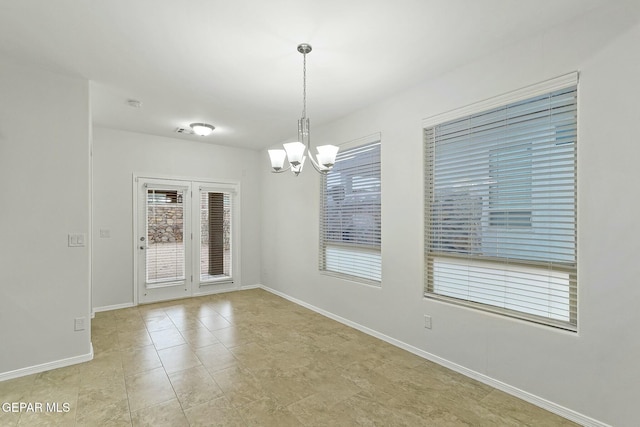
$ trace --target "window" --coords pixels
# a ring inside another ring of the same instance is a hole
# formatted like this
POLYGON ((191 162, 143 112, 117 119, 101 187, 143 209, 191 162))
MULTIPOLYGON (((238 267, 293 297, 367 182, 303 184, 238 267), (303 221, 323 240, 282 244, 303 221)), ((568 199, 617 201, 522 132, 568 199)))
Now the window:
POLYGON ((184 265, 185 257, 184 226, 184 213, 185 207, 183 201, 185 189, 167 190, 147 188, 146 193, 147 197, 146 212, 146 283, 152 286, 162 286, 166 283, 185 280, 185 270, 184 265))
POLYGON ((374 284, 381 284, 381 191, 380 168, 380 147, 379 134, 375 137, 368 138, 367 142, 359 141, 361 145, 354 148, 342 150, 338 155, 333 169, 322 177, 321 192, 320 256, 320 270, 326 272, 374 284))
POLYGON ((482 309, 571 330, 577 330, 576 204, 577 74, 572 74, 541 84, 539 88, 531 88, 463 109, 464 114, 457 117, 455 112, 425 122, 425 296, 482 309))
POLYGON ((201 283, 213 281, 232 281, 231 265, 232 248, 231 229, 231 206, 232 194, 223 192, 209 191, 201 188, 200 193, 200 279, 201 283))

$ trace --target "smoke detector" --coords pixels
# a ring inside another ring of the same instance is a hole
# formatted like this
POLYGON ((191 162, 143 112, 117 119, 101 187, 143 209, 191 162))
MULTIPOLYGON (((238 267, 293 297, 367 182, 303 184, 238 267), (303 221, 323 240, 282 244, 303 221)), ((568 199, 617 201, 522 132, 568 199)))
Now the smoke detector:
POLYGON ((142 104, 142 102, 138 100, 133 99, 129 99, 126 101, 127 105, 128 105, 133 108, 141 108, 142 104))

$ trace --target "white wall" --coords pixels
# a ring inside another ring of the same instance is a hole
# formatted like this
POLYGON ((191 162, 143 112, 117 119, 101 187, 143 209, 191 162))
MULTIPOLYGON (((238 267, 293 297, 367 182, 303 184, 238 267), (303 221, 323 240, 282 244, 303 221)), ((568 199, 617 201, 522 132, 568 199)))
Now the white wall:
MULTIPOLYGON (((269 165, 267 160, 259 164, 259 152, 215 145, 205 142, 168 138, 96 127, 93 131, 94 144, 93 157, 94 184, 93 225, 93 308, 101 308, 133 303, 133 205, 132 182, 133 174, 154 177, 175 177, 239 181, 241 188, 241 286, 260 284, 260 224, 260 214, 261 206, 259 170, 269 165), (109 229, 111 238, 100 238, 100 229, 109 229)), ((214 134, 209 140, 216 139, 214 134)))
POLYGON ((67 233, 89 233, 89 146, 89 86, 87 81, 68 77, 41 70, 0 57, 0 180, 2 187, 0 206, 0 363, 0 379, 27 373, 30 368, 66 359, 90 357, 89 240, 86 247, 68 247, 67 233), (85 331, 74 332, 75 317, 87 318, 85 331))
POLYGON ((324 127, 313 128, 315 142, 339 143, 381 131, 382 137, 382 223, 383 285, 380 289, 318 274, 318 205, 319 177, 309 170, 296 179, 263 172, 263 283, 271 288, 447 360, 601 422, 617 426, 637 425, 637 405, 640 400, 640 341, 637 326, 640 322, 640 262, 640 222, 636 219, 640 203, 638 188, 640 145, 635 127, 640 119, 640 51, 638 47, 640 32, 638 3, 621 2, 607 10, 597 10, 559 28, 469 64, 324 127), (577 334, 423 299, 423 159, 421 119, 463 106, 576 70, 580 71, 579 97, 578 194, 579 330, 577 334), (433 316, 433 330, 424 329, 424 313, 433 316), (267 203, 286 195, 289 203, 267 203))

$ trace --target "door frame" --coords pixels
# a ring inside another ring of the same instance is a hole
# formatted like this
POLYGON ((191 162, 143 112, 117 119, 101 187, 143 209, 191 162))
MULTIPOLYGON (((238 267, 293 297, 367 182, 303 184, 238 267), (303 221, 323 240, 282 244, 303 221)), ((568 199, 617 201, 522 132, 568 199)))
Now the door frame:
MULTIPOLYGON (((200 286, 192 282, 191 291, 187 297, 193 297, 237 290, 241 289, 241 186, 238 180, 229 180, 142 173, 132 173, 132 230, 133 284, 132 288, 133 298, 133 306, 139 306, 139 273, 140 263, 138 254, 139 216, 138 188, 140 179, 180 181, 192 184, 192 190, 199 191, 200 186, 219 189, 232 194, 232 210, 231 214, 232 228, 231 232, 232 246, 232 282, 200 286)), ((199 224, 195 217, 199 214, 199 209, 190 209, 192 218, 190 220, 192 224, 199 224)), ((194 256, 192 256, 192 271, 196 265, 197 260, 195 254, 200 252, 194 250, 194 256)), ((194 198, 198 200, 198 194, 191 196, 192 204, 194 204, 194 198)), ((199 241, 199 237, 192 240, 192 246, 195 241, 199 241)), ((197 275, 200 271, 193 271, 193 276, 197 275)))

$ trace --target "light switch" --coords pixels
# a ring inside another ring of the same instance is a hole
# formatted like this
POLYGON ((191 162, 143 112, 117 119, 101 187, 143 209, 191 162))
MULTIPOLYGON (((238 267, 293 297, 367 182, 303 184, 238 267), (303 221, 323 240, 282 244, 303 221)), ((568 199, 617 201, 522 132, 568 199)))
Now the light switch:
POLYGON ((108 229, 100 229, 100 238, 110 238, 110 230, 108 229))
POLYGON ((431 329, 432 327, 432 320, 430 315, 424 315, 424 327, 428 329, 431 329))

